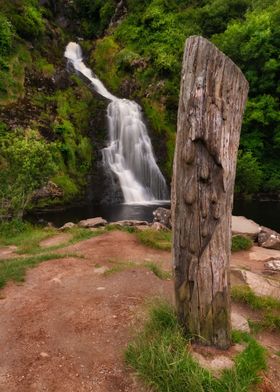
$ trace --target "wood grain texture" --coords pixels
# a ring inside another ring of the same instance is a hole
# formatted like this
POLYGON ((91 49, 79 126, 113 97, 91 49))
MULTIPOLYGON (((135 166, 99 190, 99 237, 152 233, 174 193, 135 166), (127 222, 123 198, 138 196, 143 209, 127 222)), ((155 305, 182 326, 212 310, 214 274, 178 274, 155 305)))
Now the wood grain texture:
POLYGON ((229 282, 229 264, 231 240, 231 218, 237 155, 243 113, 248 91, 248 83, 239 68, 210 42, 201 37, 193 36, 186 41, 182 71, 180 99, 178 113, 176 148, 174 162, 172 188, 173 254, 175 277, 175 292, 178 315, 185 328, 196 340, 206 344, 211 344, 221 348, 227 348, 230 344, 230 305, 229 282))

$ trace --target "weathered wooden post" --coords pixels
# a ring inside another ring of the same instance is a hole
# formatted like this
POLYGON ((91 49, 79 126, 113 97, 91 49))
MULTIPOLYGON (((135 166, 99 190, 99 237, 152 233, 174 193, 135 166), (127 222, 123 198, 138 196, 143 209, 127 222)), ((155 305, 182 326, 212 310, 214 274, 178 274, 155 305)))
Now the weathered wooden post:
POLYGON ((180 98, 178 115, 176 149, 174 163, 172 190, 173 254, 175 273, 175 293, 178 316, 187 331, 200 343, 214 345, 221 348, 227 348, 230 344, 230 326, 229 264, 231 240, 231 218, 237 155, 243 113, 248 91, 248 83, 239 68, 210 42, 200 36, 192 36, 186 42, 182 73, 180 98))

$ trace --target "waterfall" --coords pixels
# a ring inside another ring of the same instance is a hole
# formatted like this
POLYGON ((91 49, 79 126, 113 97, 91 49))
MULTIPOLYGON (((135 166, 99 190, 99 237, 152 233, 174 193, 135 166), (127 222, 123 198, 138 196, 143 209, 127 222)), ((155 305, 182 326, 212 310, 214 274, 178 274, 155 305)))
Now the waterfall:
POLYGON ((82 74, 85 78, 89 80, 96 92, 109 100, 110 102, 107 108, 107 114, 109 133, 109 140, 107 146, 102 151, 104 165, 110 169, 118 178, 124 198, 125 203, 129 203, 133 204, 138 203, 142 204, 157 202, 163 200, 167 200, 169 196, 167 186, 164 178, 156 162, 147 129, 143 121, 141 108, 136 102, 125 99, 121 99, 110 93, 102 83, 83 62, 81 47, 77 43, 71 42, 67 46, 64 55, 73 66, 76 71, 82 74))

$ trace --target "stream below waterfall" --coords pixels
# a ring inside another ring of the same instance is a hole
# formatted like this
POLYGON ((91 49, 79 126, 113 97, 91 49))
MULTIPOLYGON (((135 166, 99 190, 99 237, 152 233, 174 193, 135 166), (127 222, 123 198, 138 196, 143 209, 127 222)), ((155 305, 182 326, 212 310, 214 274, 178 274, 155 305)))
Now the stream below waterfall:
MULTIPOLYGON (((67 209, 55 209, 51 211, 34 212, 30 219, 35 222, 42 218, 46 221, 51 222, 56 226, 59 227, 70 221, 75 223, 83 219, 94 217, 101 216, 110 222, 129 219, 145 220, 152 223, 153 217, 153 211, 160 206, 163 207, 170 208, 170 204, 131 205, 124 204, 116 205, 98 205, 87 204, 83 205, 75 206, 67 209)), ((259 224, 280 232, 280 201, 261 201, 251 200, 249 201, 237 200, 234 202, 233 215, 241 215, 253 220, 259 224)))

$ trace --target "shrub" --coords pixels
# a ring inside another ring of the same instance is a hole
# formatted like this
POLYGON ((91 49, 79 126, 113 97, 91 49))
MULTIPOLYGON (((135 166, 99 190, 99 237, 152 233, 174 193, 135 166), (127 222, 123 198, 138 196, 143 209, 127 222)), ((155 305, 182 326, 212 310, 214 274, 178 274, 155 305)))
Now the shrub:
POLYGON ((38 134, 34 131, 29 130, 25 132, 18 129, 15 134, 5 133, 0 136, 2 165, 0 173, 0 214, 6 215, 10 214, 15 217, 21 218, 24 211, 30 202, 34 192, 44 185, 55 170, 55 165, 53 162, 49 145, 39 138, 38 134))
POLYGON ((248 151, 248 152, 239 151, 238 156, 236 174, 236 181, 235 188, 236 192, 245 194, 249 194, 257 192, 260 188, 263 176, 263 173, 257 158, 253 156, 252 152, 248 151))
POLYGON ((25 2, 22 7, 19 8, 19 13, 13 16, 13 22, 16 28, 17 33, 22 37, 28 39, 32 39, 36 38, 44 33, 45 29, 45 23, 42 16, 41 10, 37 7, 27 2, 25 2))

